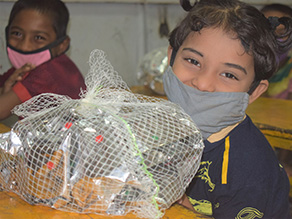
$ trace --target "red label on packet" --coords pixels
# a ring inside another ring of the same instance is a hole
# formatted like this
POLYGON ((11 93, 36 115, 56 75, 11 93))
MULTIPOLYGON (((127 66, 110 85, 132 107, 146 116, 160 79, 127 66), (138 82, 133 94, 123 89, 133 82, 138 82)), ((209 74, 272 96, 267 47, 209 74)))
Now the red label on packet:
POLYGON ((72 123, 71 122, 67 122, 65 125, 65 128, 68 129, 72 126, 72 123))
POLYGON ((101 143, 103 140, 103 136, 102 135, 98 135, 95 139, 95 140, 97 143, 101 143))
POLYGON ((52 168, 53 170, 55 166, 53 162, 49 161, 47 164, 48 169, 52 170, 52 168))

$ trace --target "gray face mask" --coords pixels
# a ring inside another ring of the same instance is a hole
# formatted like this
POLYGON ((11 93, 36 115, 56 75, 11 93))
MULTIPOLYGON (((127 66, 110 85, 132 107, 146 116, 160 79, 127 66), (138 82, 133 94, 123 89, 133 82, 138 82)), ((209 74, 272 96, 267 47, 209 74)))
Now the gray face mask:
POLYGON ((190 115, 192 119, 199 128, 202 134, 204 139, 207 139, 210 135, 219 131, 228 126, 234 125, 238 122, 242 121, 245 115, 245 111, 249 102, 249 95, 245 92, 203 92, 184 84, 177 78, 172 69, 170 65, 163 75, 163 84, 165 92, 169 100, 179 105, 184 109, 186 113, 190 115))

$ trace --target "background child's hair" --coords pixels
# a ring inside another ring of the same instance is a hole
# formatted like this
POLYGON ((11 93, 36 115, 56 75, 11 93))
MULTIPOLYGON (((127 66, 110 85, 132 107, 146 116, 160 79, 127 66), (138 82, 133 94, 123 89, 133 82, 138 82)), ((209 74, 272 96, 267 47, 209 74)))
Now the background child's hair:
POLYGON ((191 31, 199 31, 203 28, 210 27, 216 28, 217 27, 223 28, 225 32, 230 34, 230 36, 240 40, 246 52, 254 57, 254 62, 255 78, 250 90, 249 93, 252 93, 262 79, 268 79, 276 72, 278 65, 275 55, 291 48, 292 44, 292 19, 288 18, 273 19, 269 21, 258 9, 248 4, 235 0, 202 0, 199 2, 196 1, 193 6, 190 4, 189 0, 181 0, 181 5, 185 10, 189 12, 181 22, 170 34, 169 41, 174 51, 177 51, 191 31), (282 36, 277 36, 275 30, 280 23, 287 27, 285 32, 282 36))
POLYGON ((37 11, 41 13, 42 14, 47 15, 51 18, 53 27, 56 33, 58 39, 61 37, 66 36, 67 27, 69 19, 69 12, 67 8, 64 3, 60 0, 18 0, 14 5, 11 11, 8 23, 8 27, 10 26, 13 20, 17 14, 21 11, 25 9, 32 9, 37 11))
POLYGON ((292 17, 292 8, 287 5, 279 4, 274 3, 276 4, 271 4, 264 6, 261 10, 262 14, 263 13, 271 11, 277 11, 289 16, 290 17, 292 17))

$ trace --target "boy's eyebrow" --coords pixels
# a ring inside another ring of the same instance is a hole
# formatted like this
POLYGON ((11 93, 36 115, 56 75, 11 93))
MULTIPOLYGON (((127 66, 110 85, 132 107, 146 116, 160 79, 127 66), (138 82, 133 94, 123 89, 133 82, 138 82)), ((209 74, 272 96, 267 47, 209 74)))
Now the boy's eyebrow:
POLYGON ((225 65, 227 65, 229 67, 235 68, 239 70, 240 70, 246 74, 247 74, 247 72, 245 68, 237 64, 229 63, 225 63, 225 65))
POLYGON ((193 53, 197 54, 202 57, 203 57, 203 54, 196 50, 192 48, 183 48, 183 51, 189 51, 193 53))
POLYGON ((10 29, 17 29, 21 30, 23 29, 17 26, 10 26, 9 30, 10 29))
MULTIPOLYGON (((40 34, 49 35, 46 31, 40 30, 33 30, 32 32, 35 34, 40 34)), ((23 29, 17 26, 11 26, 10 29, 14 30, 18 30, 23 31, 23 29)))

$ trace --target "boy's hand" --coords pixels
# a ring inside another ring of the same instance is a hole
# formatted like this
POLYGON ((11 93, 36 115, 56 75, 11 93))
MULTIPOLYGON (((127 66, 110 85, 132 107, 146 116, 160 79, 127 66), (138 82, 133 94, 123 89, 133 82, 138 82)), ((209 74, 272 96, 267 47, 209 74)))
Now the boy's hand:
POLYGON ((14 86, 16 82, 23 80, 25 73, 29 72, 30 71, 35 68, 35 66, 29 63, 26 64, 20 68, 15 70, 15 71, 5 82, 2 90, 2 94, 6 93, 11 90, 13 86, 14 86))
POLYGON ((193 211, 194 212, 196 212, 193 207, 188 198, 186 194, 185 194, 176 202, 179 204, 193 211))

